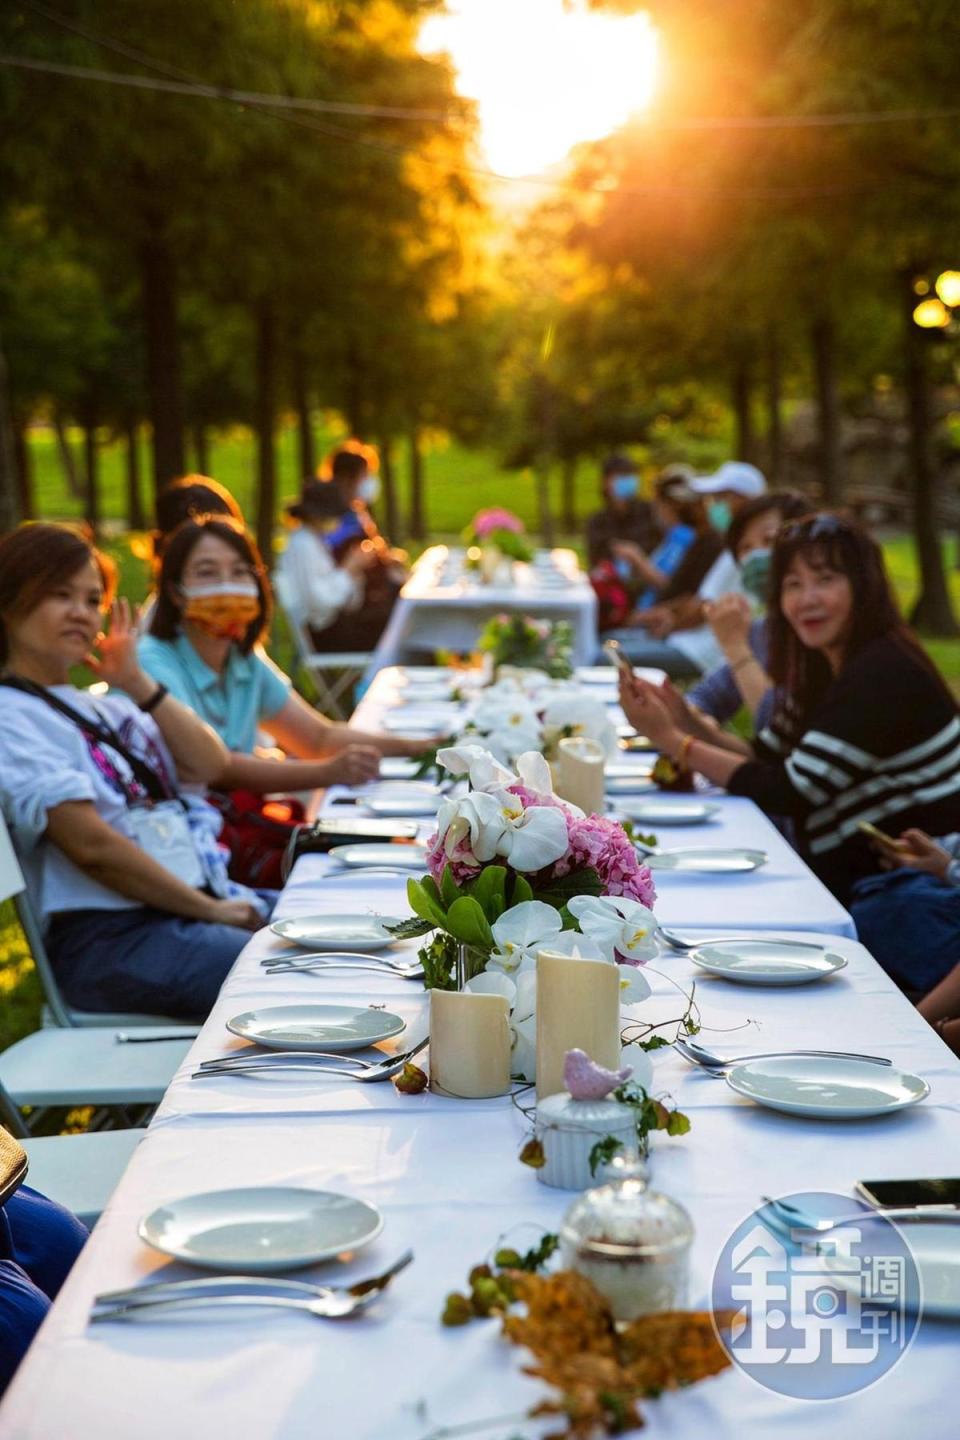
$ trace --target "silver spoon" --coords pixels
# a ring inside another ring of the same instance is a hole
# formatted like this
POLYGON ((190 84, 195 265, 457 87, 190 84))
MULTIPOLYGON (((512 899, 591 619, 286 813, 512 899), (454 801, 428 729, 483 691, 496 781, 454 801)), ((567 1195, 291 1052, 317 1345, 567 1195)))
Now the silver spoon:
POLYGON ((741 942, 776 939, 778 943, 788 944, 794 947, 819 951, 823 949, 823 945, 811 942, 804 942, 783 937, 774 937, 759 933, 742 935, 706 936, 691 940, 686 940, 675 932, 662 926, 657 926, 657 934, 671 948, 685 953, 712 944, 731 942, 741 942))
POLYGON ((798 1056, 805 1056, 854 1059, 885 1066, 891 1066, 892 1062, 886 1058, 852 1052, 806 1049, 756 1053, 734 1057, 720 1057, 691 1040, 678 1038, 674 1045, 680 1054, 694 1063, 708 1069, 726 1067, 758 1059, 798 1056))
POLYGON ((324 1286, 272 1276, 233 1276, 207 1277, 177 1281, 162 1281, 144 1286, 104 1293, 95 1297, 95 1305, 145 1308, 161 1303, 198 1297, 209 1304, 232 1295, 275 1296, 281 1291, 280 1298, 320 1301, 354 1297, 367 1304, 389 1284, 391 1280, 413 1261, 413 1252, 409 1249, 391 1266, 379 1275, 347 1286, 324 1286))

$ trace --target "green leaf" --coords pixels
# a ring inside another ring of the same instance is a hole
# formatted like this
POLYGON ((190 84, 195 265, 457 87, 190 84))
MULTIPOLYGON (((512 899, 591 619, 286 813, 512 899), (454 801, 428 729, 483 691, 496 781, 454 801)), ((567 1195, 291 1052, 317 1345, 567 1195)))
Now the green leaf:
POLYGON ((603 893, 604 885, 595 869, 588 867, 553 880, 549 884, 535 891, 534 898, 562 910, 569 900, 578 895, 593 895, 598 896, 603 893))
POLYGON ((514 879, 511 902, 511 907, 530 901, 534 898, 534 893, 530 884, 524 876, 516 874, 514 879))
POLYGON ((623 1149, 622 1141, 611 1135, 607 1135, 593 1145, 589 1153, 589 1163, 591 1176, 595 1177, 600 1166, 606 1164, 619 1152, 623 1149))
POLYGON ((491 865, 485 868, 475 880, 470 883, 467 891, 480 905, 488 921, 495 922, 503 913, 506 907, 505 888, 507 873, 505 866, 491 865))
POLYGON ((449 864, 444 867, 440 888, 440 897, 442 903, 447 910, 460 895, 460 890, 453 876, 452 869, 449 864))
POLYGON ((433 881, 428 877, 421 881, 410 877, 407 883, 407 893, 408 901, 415 914, 423 920, 428 921, 435 927, 446 928, 446 913, 439 901, 439 896, 433 881), (435 895, 431 894, 427 887, 429 883, 433 888, 435 895))
POLYGON ((396 939, 416 938, 426 934, 437 928, 432 921, 415 917, 404 920, 394 925, 386 925, 385 927, 396 939))
POLYGON ((477 949, 492 950, 494 942, 490 926, 479 903, 471 896, 461 896, 451 906, 446 916, 445 927, 456 939, 477 949))
POLYGON ((685 1114, 676 1110, 669 1113, 667 1127, 667 1134, 670 1136, 675 1136, 687 1134, 690 1130, 691 1126, 690 1118, 685 1114))
POLYGON ((662 1036, 655 1035, 646 1040, 637 1041, 638 1047, 643 1050, 648 1052, 657 1050, 669 1046, 671 1042, 662 1036))

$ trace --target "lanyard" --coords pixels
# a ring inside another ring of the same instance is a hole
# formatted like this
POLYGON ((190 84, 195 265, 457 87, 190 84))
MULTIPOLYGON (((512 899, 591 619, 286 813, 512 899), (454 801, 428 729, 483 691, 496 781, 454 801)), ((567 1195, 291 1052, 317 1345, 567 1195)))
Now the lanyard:
MULTIPOLYGON (((126 761, 136 779, 154 803, 178 797, 161 776, 128 748, 118 734, 98 711, 96 722, 77 711, 45 688, 21 677, 2 676, 0 683, 35 696, 76 725, 87 738, 109 746, 126 761)), ((128 801, 138 799, 129 793, 128 787, 124 785, 128 801)), ((123 777, 117 775, 118 780, 123 784, 123 777)))

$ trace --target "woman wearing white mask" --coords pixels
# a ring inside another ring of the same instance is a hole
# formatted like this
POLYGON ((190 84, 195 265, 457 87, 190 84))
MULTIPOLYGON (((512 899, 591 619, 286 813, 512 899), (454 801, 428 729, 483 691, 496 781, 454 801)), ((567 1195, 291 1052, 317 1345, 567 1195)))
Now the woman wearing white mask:
POLYGON ((271 598, 268 580, 254 542, 239 523, 225 518, 208 516, 189 519, 171 537, 165 549, 158 582, 158 599, 148 635, 141 639, 137 653, 144 669, 198 714, 222 737, 231 756, 220 787, 262 793, 304 790, 337 783, 358 784, 377 775, 381 755, 419 755, 427 742, 418 739, 364 733, 324 718, 293 690, 290 679, 254 647, 269 625, 271 598), (284 760, 262 759, 254 754, 258 728, 266 731, 290 758, 284 760))

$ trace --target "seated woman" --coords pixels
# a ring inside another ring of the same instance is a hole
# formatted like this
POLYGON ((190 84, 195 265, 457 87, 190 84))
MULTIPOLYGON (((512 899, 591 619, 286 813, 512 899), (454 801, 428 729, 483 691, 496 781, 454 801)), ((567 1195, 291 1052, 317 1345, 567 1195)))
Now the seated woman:
POLYGON ((88 1234, 84 1226, 65 1209, 30 1187, 22 1186, 0 1207, 0 1396, 8 1385, 80 1252, 88 1234))
POLYGON ((335 452, 329 460, 330 478, 306 481, 300 502, 287 508, 290 516, 301 521, 281 559, 279 572, 284 599, 297 619, 307 624, 317 651, 370 651, 376 646, 408 574, 403 553, 393 550, 383 537, 369 508, 379 493, 379 478, 369 470, 374 451, 352 442, 335 452))
POLYGON ((708 609, 708 622, 725 656, 725 662, 700 680, 682 697, 666 682, 662 689, 673 713, 685 715, 687 731, 708 740, 718 738, 717 726, 731 721, 743 705, 748 708, 756 731, 764 729, 773 719, 775 694, 766 668, 769 648, 768 624, 765 613, 768 602, 772 548, 781 525, 809 513, 810 505, 799 493, 774 491, 749 503, 735 516, 727 533, 727 547, 737 562, 745 595, 733 594, 722 597, 708 609))
POLYGON ((147 672, 212 726, 231 752, 219 788, 260 793, 309 789, 336 783, 357 784, 377 776, 382 755, 416 756, 428 746, 428 739, 362 733, 347 725, 328 721, 293 691, 289 678, 254 648, 269 624, 272 597, 256 544, 238 523, 219 517, 197 517, 184 522, 166 545, 159 579, 158 600, 149 634, 139 641, 139 660, 147 672), (254 753, 258 727, 267 732, 290 759, 259 759, 254 753))
POLYGON ((146 674, 136 659, 136 640, 125 601, 114 605, 109 636, 99 634, 113 587, 112 565, 69 527, 31 523, 11 533, 0 544, 0 802, 27 869, 59 983, 71 1005, 87 1011, 135 1010, 195 1019, 206 1015, 250 930, 261 927, 271 908, 254 894, 230 889, 218 850, 186 822, 180 784, 218 784, 229 759, 220 737, 146 674), (96 698, 70 684, 70 668, 85 662, 121 693, 96 698), (99 643, 100 659, 90 652, 99 643))
POLYGON ((651 503, 640 498, 641 484, 636 463, 626 454, 612 454, 604 461, 601 479, 601 496, 604 507, 589 516, 586 527, 586 550, 590 569, 613 560, 612 541, 630 541, 645 552, 651 551, 661 538, 651 503))
POLYGON ((960 828, 960 720, 956 702, 928 656, 898 614, 878 546, 862 529, 837 515, 821 514, 787 524, 778 534, 772 562, 769 673, 779 692, 774 720, 752 745, 726 736, 728 748, 697 738, 674 719, 656 688, 635 677, 621 680, 621 699, 630 722, 681 767, 693 768, 734 794, 750 797, 769 814, 793 817, 798 850, 833 893, 848 904, 855 881, 880 870, 878 858, 859 828, 860 822, 896 823, 940 834, 960 828))
POLYGON ((655 603, 659 608, 676 598, 697 590, 723 549, 723 537, 711 527, 704 500, 692 491, 684 477, 666 477, 658 486, 656 508, 667 533, 665 543, 676 562, 670 572, 643 556, 636 546, 611 541, 611 548, 632 564, 639 579, 646 582, 648 589, 643 593, 623 624, 603 634, 602 639, 616 638, 627 656, 636 663, 661 667, 676 678, 691 678, 700 675, 700 667, 667 641, 651 640, 645 627, 645 615, 655 603))
POLYGON ((878 833, 870 837, 886 874, 864 878, 854 888, 851 909, 859 938, 898 985, 913 997, 924 995, 948 976, 960 959, 960 832, 936 839, 914 827, 901 833, 895 840, 878 833))

